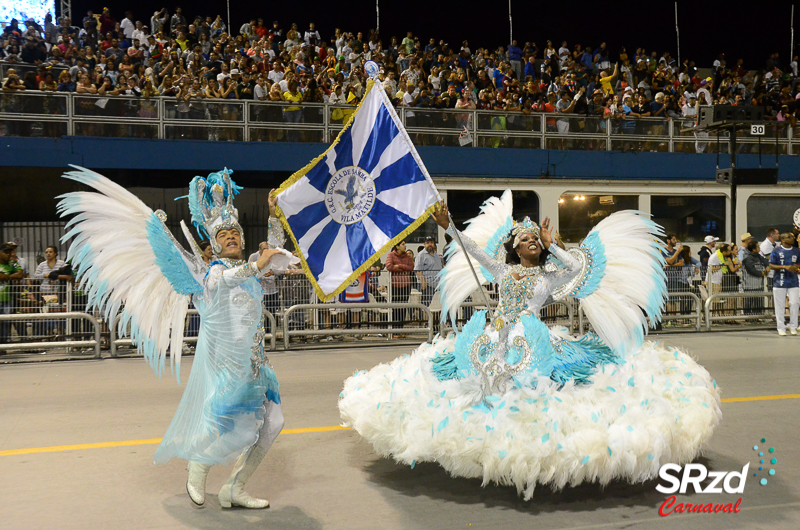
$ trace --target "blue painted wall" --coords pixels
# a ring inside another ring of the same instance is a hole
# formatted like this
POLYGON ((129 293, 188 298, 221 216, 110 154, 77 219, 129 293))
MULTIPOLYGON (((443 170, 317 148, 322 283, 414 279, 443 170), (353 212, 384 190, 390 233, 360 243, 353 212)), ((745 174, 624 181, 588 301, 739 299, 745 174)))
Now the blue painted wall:
MULTIPOLYGON (((188 170, 206 171, 225 166, 240 171, 294 172, 325 151, 326 144, 261 143, 149 140, 116 138, 72 137, 56 139, 4 137, 0 143, 0 167, 39 167, 62 168, 71 163, 97 169, 188 170)), ((419 147, 418 151, 432 176, 531 178, 630 179, 657 180, 686 180, 709 181, 715 178, 716 156, 711 154, 639 153, 443 147, 419 147)), ((779 178, 783 181, 800 181, 800 156, 781 156, 779 178)), ((739 158, 739 167, 758 167, 758 156, 742 154, 739 158)), ((764 155, 764 167, 774 167, 775 157, 764 155)), ((722 167, 729 167, 729 157, 725 154, 719 158, 722 167)))

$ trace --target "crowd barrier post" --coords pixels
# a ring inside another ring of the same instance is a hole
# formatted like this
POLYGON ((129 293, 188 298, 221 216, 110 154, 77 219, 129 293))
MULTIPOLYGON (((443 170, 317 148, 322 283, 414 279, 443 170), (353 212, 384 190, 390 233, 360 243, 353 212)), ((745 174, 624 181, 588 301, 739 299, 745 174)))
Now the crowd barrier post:
MULTIPOLYGON (((70 348, 92 346, 95 351, 94 358, 100 358, 100 325, 98 321, 94 316, 87 313, 77 312, 65 312, 57 314, 59 320, 64 319, 69 320, 75 318, 86 320, 92 324, 94 329, 94 340, 83 340, 73 341, 69 340, 61 341, 19 342, 12 342, 0 344, 0 351, 17 350, 34 350, 52 348, 70 348)), ((31 314, 18 314, 0 315, 0 322, 5 321, 9 322, 35 320, 54 320, 53 314, 47 313, 33 313, 31 314)))

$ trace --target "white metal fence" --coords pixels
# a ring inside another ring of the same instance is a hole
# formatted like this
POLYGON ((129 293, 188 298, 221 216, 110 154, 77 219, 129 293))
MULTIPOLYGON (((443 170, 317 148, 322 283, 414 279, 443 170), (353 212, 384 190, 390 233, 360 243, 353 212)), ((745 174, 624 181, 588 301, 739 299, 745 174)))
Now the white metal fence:
MULTIPOLYGON (((269 326, 265 347, 273 351, 278 343, 285 349, 307 347, 312 343, 355 341, 384 341, 402 338, 430 340, 435 333, 447 334, 453 330, 453 322, 442 318, 438 291, 430 286, 422 287, 420 277, 415 272, 395 274, 384 271, 369 275, 366 301, 348 302, 337 298, 327 303, 320 302, 304 274, 279 275, 265 290, 264 310, 269 326)), ((110 349, 112 357, 122 348, 130 348, 130 339, 117 337, 117 322, 105 323, 97 312, 86 312, 87 296, 71 282, 35 279, 0 282, 0 352, 61 349, 90 350, 98 357, 101 349, 110 349)), ((669 298, 663 309, 662 329, 676 328, 685 331, 712 330, 747 325, 775 326, 773 295, 765 278, 762 289, 754 291, 741 289, 737 275, 723 275, 721 284, 709 286, 704 270, 696 269, 686 275, 676 276, 679 271, 668 271, 669 298)), ((592 328, 575 299, 566 299, 544 307, 539 314, 545 324, 564 326, 574 333, 583 333, 592 328)), ((455 325, 460 328, 478 310, 486 307, 477 290, 460 308, 455 325)), ((196 310, 191 309, 187 317, 185 339, 187 346, 196 342, 199 319, 196 310)), ((497 293, 494 285, 485 289, 493 306, 497 305, 497 293)))

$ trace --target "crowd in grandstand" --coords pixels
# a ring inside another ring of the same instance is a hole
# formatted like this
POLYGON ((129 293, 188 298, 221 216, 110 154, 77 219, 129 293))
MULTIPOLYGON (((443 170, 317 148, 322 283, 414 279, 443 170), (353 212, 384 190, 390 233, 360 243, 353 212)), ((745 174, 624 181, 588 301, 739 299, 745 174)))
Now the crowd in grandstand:
MULTIPOLYGON (((714 63, 711 76, 702 77, 691 59, 678 64, 669 52, 610 50, 604 42, 596 46, 547 41, 542 49, 533 42, 516 42, 495 48, 471 47, 466 40, 455 46, 434 38, 425 41, 412 33, 387 39, 372 30, 367 33, 336 30, 325 40, 314 24, 284 26, 256 17, 234 31, 218 16, 187 18, 178 6, 172 15, 164 8, 147 19, 137 19, 129 10, 119 22, 108 8, 98 15, 90 10, 78 25, 66 17, 54 23, 50 14, 43 22, 14 20, 1 32, 0 61, 38 65, 21 76, 9 67, 1 84, 4 91, 38 90, 149 98, 163 95, 187 102, 197 99, 244 99, 270 101, 357 104, 366 89, 365 60, 378 62, 387 91, 394 104, 426 108, 460 108, 530 112, 561 112, 617 118, 653 117, 667 119, 694 116, 697 104, 763 105, 767 118, 795 123, 798 78, 797 56, 785 65, 775 52, 764 65, 748 70, 740 59, 729 65, 722 53, 714 63)), ((299 120, 300 112, 286 114, 299 120)))

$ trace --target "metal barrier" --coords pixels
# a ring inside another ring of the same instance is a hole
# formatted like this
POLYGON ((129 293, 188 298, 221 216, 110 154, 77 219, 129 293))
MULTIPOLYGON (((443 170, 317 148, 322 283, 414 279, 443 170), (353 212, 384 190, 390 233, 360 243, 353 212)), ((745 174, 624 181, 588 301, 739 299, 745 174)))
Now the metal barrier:
POLYGON ((430 342, 433 337, 433 316, 429 308, 420 303, 326 303, 322 304, 297 304, 285 310, 283 322, 283 336, 284 348, 288 350, 291 336, 337 336, 381 334, 426 334, 430 342), (398 310, 415 309, 427 314, 428 327, 376 328, 372 327, 355 329, 332 328, 320 330, 317 324, 312 329, 290 330, 291 314, 298 311, 313 310, 325 311, 325 310, 352 310, 356 309, 377 310, 398 310))
MULTIPOLYGON (((121 315, 120 314, 115 317, 112 327, 110 325, 110 338, 109 345, 111 357, 117 357, 117 346, 125 346, 132 345, 132 340, 129 338, 117 338, 117 331, 121 315)), ((265 317, 270 323, 270 333, 265 334, 265 339, 269 338, 270 344, 270 351, 275 351, 276 339, 275 335, 276 321, 274 315, 268 311, 262 310, 265 317)), ((196 343, 199 337, 195 336, 188 336, 184 335, 183 343, 196 343)), ((189 309, 187 312, 187 322, 191 316, 200 315, 196 309, 189 309)))
POLYGON ((0 351, 15 350, 25 350, 55 348, 94 347, 95 351, 94 358, 100 358, 100 325, 98 320, 93 316, 87 313, 77 312, 23 314, 0 315, 0 322, 7 321, 13 322, 16 321, 65 319, 69 320, 77 318, 89 321, 94 326, 94 340, 80 340, 74 341, 70 340, 62 341, 22 342, 12 342, 0 344, 0 351))
POLYGON ((702 320, 701 300, 699 296, 692 292, 673 292, 668 293, 670 302, 674 302, 677 300, 679 304, 682 298, 693 302, 694 309, 691 313, 687 313, 682 310, 676 313, 665 312, 662 315, 661 321, 686 320, 695 320, 695 328, 698 332, 701 330, 702 320))
POLYGON ((774 314, 773 293, 768 291, 752 291, 750 292, 720 293, 711 294, 705 303, 705 311, 706 331, 711 331, 711 326, 713 322, 720 321, 736 321, 759 320, 766 319, 772 317, 766 312, 771 309, 774 314), (732 311, 737 314, 740 310, 738 307, 734 308, 727 307, 719 308, 713 308, 714 303, 718 301, 758 299, 759 297, 768 300, 760 309, 760 313, 755 312, 748 314, 744 310, 741 314, 719 315, 712 315, 712 311, 732 311))
MULTIPOLYGON (((0 136, 46 137, 87 136, 224 141, 313 142, 328 143, 335 138, 354 107, 316 103, 265 102, 250 100, 205 100, 186 103, 171 97, 100 96, 74 93, 40 93, 28 92, 0 92, 0 136)), ((668 120, 660 118, 608 119, 587 115, 448 109, 399 107, 395 110, 416 145, 462 146, 459 137, 465 128, 471 139, 464 146, 478 147, 605 151, 710 152, 716 150, 716 139, 686 129, 694 124, 693 120, 668 120)), ((762 147, 790 155, 797 149, 792 127, 771 126, 761 143, 762 147)), ((758 152, 759 139, 745 134, 737 140, 737 153, 758 152)), ((719 146, 729 145, 726 137, 719 146)))

